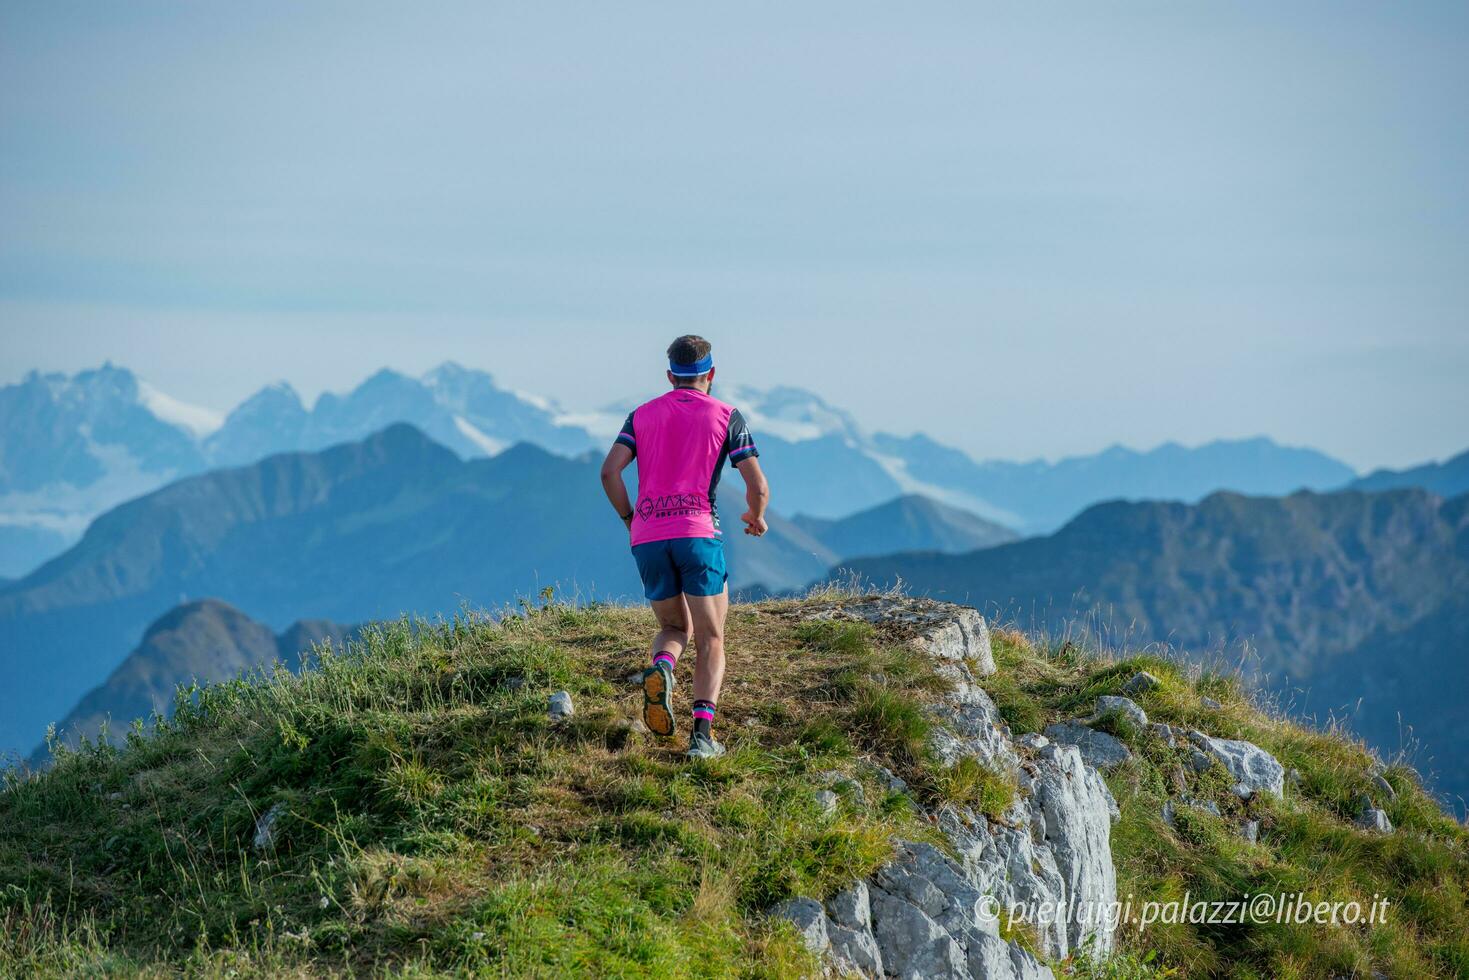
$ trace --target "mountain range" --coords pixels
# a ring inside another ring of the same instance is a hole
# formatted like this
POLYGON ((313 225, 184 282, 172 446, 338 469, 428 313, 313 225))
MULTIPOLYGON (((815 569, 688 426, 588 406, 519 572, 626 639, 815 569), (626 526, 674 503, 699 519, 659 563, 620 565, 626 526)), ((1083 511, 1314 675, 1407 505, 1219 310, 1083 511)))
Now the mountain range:
POLYGON ((1435 462, 1402 470, 1380 469, 1350 484, 1350 488, 1370 491, 1415 487, 1419 487, 1444 497, 1450 497, 1469 492, 1469 450, 1442 462, 1435 462))
MULTIPOLYGON (((280 452, 317 450, 365 437, 395 422, 407 422, 465 459, 493 456, 519 442, 530 442, 564 457, 603 451, 636 399, 595 412, 571 413, 549 399, 504 389, 487 373, 447 363, 417 379, 385 368, 346 394, 324 393, 309 408, 289 384, 268 385, 223 417, 170 397, 121 367, 109 365, 72 375, 32 373, 19 383, 0 387, 0 576, 19 577, 76 542, 89 522, 104 511, 180 478, 216 467, 248 464, 280 452)), ((910 493, 923 495, 1024 533, 1047 533, 1090 504, 1115 497, 1196 500, 1219 488, 1264 495, 1336 487, 1356 478, 1351 468, 1316 451, 1279 446, 1266 438, 1217 442, 1190 449, 1171 443, 1143 453, 1117 446, 1095 455, 1044 462, 980 462, 923 434, 900 436, 863 430, 850 414, 799 388, 759 389, 721 383, 716 393, 741 409, 750 421, 768 467, 779 473, 782 511, 830 521, 910 493)))
POLYGON ((1297 713, 1344 717, 1372 744, 1390 755, 1404 746, 1408 728, 1421 743, 1421 762, 1448 794, 1469 798, 1469 763, 1460 749, 1468 732, 1460 706, 1469 690, 1469 660, 1464 657, 1469 588, 1469 493, 1448 499, 1418 488, 1377 492, 1297 493, 1280 499, 1217 493, 1196 505, 1162 502, 1114 502, 1091 507, 1056 533, 963 554, 911 553, 856 559, 831 574, 850 574, 880 585, 900 579, 915 593, 984 605, 1001 616, 1063 636, 1082 629, 1112 648, 1156 642, 1199 657, 1235 663, 1297 713))
MULTIPOLYGON (((56 727, 60 742, 74 748, 82 737, 97 738, 104 732, 115 740, 132 720, 171 715, 178 686, 193 681, 203 684, 223 681, 280 662, 296 670, 319 643, 340 646, 357 631, 322 620, 297 621, 279 635, 228 604, 212 598, 180 604, 150 625, 139 644, 103 682, 86 694, 56 727)), ((44 745, 32 754, 31 763, 42 765, 50 751, 44 745)))
MULTIPOLYGON (((551 585, 584 599, 638 597, 641 593, 623 531, 600 493, 597 460, 590 456, 568 459, 523 442, 492 457, 464 460, 410 426, 398 423, 368 438, 315 452, 281 453, 254 464, 189 477, 111 510, 97 519, 76 546, 19 581, 0 587, 0 750, 25 750, 85 692, 108 677, 157 617, 180 602, 206 597, 224 599, 276 631, 301 618, 357 623, 407 614, 452 614, 465 603, 493 609, 551 585)), ((838 522, 770 515, 771 532, 757 542, 738 532, 727 536, 732 588, 789 589, 819 576, 871 527, 886 527, 884 546, 921 547, 946 538, 953 547, 971 548, 1008 539, 1012 533, 936 502, 903 498, 838 522)), ((739 504, 739 480, 731 475, 724 492, 739 504)))
MULTIPOLYGON (((227 627, 177 629, 173 660, 148 643, 151 624, 176 606, 211 596, 245 609, 272 638, 303 618, 346 622, 455 611, 463 602, 491 608, 551 585, 584 598, 634 598, 639 587, 594 481, 597 456, 631 404, 576 416, 547 400, 499 388, 489 375, 447 364, 418 379, 383 370, 346 395, 324 394, 309 409, 288 385, 269 386, 222 419, 171 398, 121 368, 30 377, 0 393, 0 752, 26 752, 55 719, 86 730, 109 704, 115 717, 157 703, 192 636, 207 649, 227 627)), ((1055 631, 1083 622, 1209 655, 1249 643, 1249 671, 1299 710, 1343 713, 1379 748, 1396 749, 1406 721, 1425 746, 1445 788, 1469 794, 1469 766, 1455 762, 1462 726, 1446 705, 1469 685, 1454 653, 1464 648, 1464 493, 1469 490, 1469 452, 1442 463, 1360 477, 1325 455, 1254 439, 1137 452, 1120 447, 1052 463, 979 462, 926 436, 867 433, 845 412, 800 389, 719 387, 750 419, 776 494, 770 534, 758 543, 730 534, 731 587, 748 595, 795 590, 845 567, 881 582, 899 576, 915 590, 998 606, 1055 631), (1347 484, 1345 492, 1275 494, 1347 484)), ((205 655, 177 681, 232 669, 269 650, 259 630, 241 654, 205 655)))

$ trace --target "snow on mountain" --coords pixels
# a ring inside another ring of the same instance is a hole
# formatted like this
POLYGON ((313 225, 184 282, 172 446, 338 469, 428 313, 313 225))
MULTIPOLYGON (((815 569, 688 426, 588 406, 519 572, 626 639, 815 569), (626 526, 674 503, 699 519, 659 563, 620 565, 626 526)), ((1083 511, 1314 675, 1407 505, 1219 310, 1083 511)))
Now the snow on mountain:
MULTIPOLYGON (((18 575, 71 542, 97 513, 179 477, 212 467, 246 465, 274 453, 311 450, 363 438, 396 422, 407 422, 463 457, 495 456, 523 441, 565 456, 605 451, 629 411, 657 390, 590 411, 564 408, 553 399, 499 386, 489 373, 448 362, 416 378, 384 368, 346 393, 325 392, 309 408, 284 381, 261 389, 221 419, 215 412, 179 401, 112 364, 72 376, 34 373, 0 391, 0 576, 18 575)), ((1266 495, 1341 485, 1353 476, 1349 468, 1319 453, 1279 446, 1267 439, 1241 440, 1191 448, 1168 444, 1143 454, 1115 447, 1101 453, 1052 463, 983 462, 921 434, 902 436, 864 430, 850 413, 803 389, 787 386, 767 388, 719 382, 714 394, 744 412, 774 480, 778 512, 835 519, 905 494, 920 494, 1024 532, 1048 531, 1093 502, 1115 498, 1196 500, 1216 488, 1266 495)))
POLYGON ((628 410, 619 412, 612 410, 581 412, 563 412, 553 417, 553 423, 558 426, 583 430, 600 439, 612 440, 620 430, 625 419, 628 410))
POLYGON ((864 433, 849 413, 831 406, 814 393, 801 389, 785 386, 763 389, 738 384, 718 386, 717 396, 739 408, 755 432, 766 432, 793 444, 833 435, 840 436, 855 445, 864 442, 864 433))
POLYGON ((108 365, 71 375, 32 372, 16 384, 0 387, 0 575, 20 575, 73 542, 95 514, 205 465, 194 430, 184 423, 207 424, 207 414, 143 384, 127 370, 108 365))
POLYGON ((486 456, 492 456, 497 455, 507 447, 503 441, 497 440, 487 435, 462 416, 457 415, 453 417, 457 430, 469 440, 486 456))
POLYGON ((140 401, 155 417, 185 429, 196 437, 204 437, 220 428, 224 421, 224 416, 212 410, 183 402, 170 396, 148 383, 140 380, 138 386, 140 401))

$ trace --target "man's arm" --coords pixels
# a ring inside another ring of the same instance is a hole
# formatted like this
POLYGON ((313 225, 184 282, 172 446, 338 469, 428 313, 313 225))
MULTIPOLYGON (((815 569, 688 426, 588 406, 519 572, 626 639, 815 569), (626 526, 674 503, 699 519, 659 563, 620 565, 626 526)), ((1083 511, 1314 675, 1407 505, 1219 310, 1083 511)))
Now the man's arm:
POLYGON ((769 487, 758 460, 753 454, 735 464, 746 485, 747 510, 740 518, 746 524, 745 533, 757 537, 763 535, 768 529, 764 516, 769 500, 769 487))
POLYGON ((618 443, 613 446, 607 455, 601 467, 601 481, 605 494, 624 524, 630 526, 633 508, 621 473, 633 460, 633 452, 625 445, 618 443))

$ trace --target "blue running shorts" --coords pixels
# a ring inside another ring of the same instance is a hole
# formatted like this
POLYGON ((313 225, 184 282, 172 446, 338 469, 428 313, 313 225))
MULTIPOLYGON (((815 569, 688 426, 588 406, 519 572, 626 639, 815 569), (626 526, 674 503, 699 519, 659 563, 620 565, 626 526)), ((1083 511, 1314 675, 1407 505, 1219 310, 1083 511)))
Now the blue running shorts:
POLYGON ((717 595, 724 590, 728 578, 722 540, 718 538, 673 538, 665 540, 647 542, 634 546, 632 550, 644 587, 646 598, 655 601, 671 598, 681 593, 697 596, 717 595))

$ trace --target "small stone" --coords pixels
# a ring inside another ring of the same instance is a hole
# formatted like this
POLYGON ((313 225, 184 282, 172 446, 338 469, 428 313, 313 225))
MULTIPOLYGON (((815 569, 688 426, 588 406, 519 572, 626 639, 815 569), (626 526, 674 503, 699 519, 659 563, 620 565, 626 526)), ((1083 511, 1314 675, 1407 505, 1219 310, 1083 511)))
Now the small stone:
POLYGON ((756 727, 760 724, 758 720, 755 716, 746 716, 741 723, 743 727, 750 728, 756 727))
POLYGON ((256 851, 263 852, 274 848, 276 840, 276 830, 279 819, 285 811, 285 805, 281 802, 277 802, 268 809, 257 821, 253 841, 253 846, 256 851))
POLYGON ((829 920, 820 903, 813 899, 804 897, 786 900, 773 907, 769 913, 772 918, 784 918, 794 924, 808 950, 818 955, 824 952, 830 944, 828 932, 829 920))
POLYGON ((831 814, 835 812, 837 808, 839 799, 835 792, 828 790, 822 790, 815 793, 815 798, 823 814, 831 814))
POLYGON ((640 686, 643 681, 644 671, 640 669, 627 675, 624 682, 633 686, 640 686))
POLYGON ((1174 793, 1180 794, 1186 791, 1187 787, 1187 779, 1186 774, 1181 766, 1174 766, 1169 773, 1169 779, 1171 787, 1174 793))
POLYGON ((1397 795, 1391 784, 1381 775, 1377 775, 1373 777, 1373 785, 1384 794, 1387 800, 1391 801, 1396 800, 1397 795))
POLYGON ((1148 725, 1147 715, 1141 707, 1129 698, 1117 696, 1100 696, 1097 701, 1096 707, 1090 721, 1094 722, 1108 715, 1119 714, 1137 727, 1143 728, 1148 725))
POLYGON ((113 792, 109 793, 107 798, 111 801, 121 801, 124 795, 120 792, 113 792))
POLYGON ((1198 732, 1190 733, 1190 739, 1200 748, 1222 763, 1235 779, 1234 793, 1242 799, 1249 799, 1254 793, 1262 791, 1278 797, 1283 797, 1284 768, 1270 753, 1247 741, 1213 738, 1198 732))
POLYGON ((1139 671, 1122 685, 1122 690, 1129 694, 1138 694, 1153 690, 1161 686, 1161 681, 1153 675, 1145 671, 1139 671))
POLYGON ((518 676, 514 676, 507 678, 504 682, 504 687, 508 690, 514 691, 519 690, 525 686, 526 681, 524 677, 518 676))
POLYGON ((876 771, 888 792, 897 793, 905 793, 908 789, 908 784, 889 769, 881 765, 873 765, 876 771))
POLYGON ((835 790, 848 796, 859 805, 865 803, 865 793, 862 784, 851 776, 841 776, 832 783, 835 790))
POLYGON ((817 773, 818 778, 839 794, 849 796, 860 803, 866 799, 862 784, 855 778, 837 770, 825 770, 817 773))
POLYGON ((1208 812, 1215 816, 1221 816, 1221 810, 1213 800, 1199 800, 1186 797, 1182 797, 1175 801, 1171 799, 1164 802, 1161 812, 1162 819, 1170 828, 1176 825, 1177 807, 1183 806, 1208 812))
POLYGON ((1207 696, 1201 696, 1200 702, 1203 707, 1210 710, 1219 710, 1223 707, 1222 703, 1215 699, 1207 696))
POLYGON ((1191 768, 1196 772, 1206 772, 1213 764, 1213 758, 1202 750, 1196 747, 1191 747, 1189 754, 1189 763, 1191 768))
POLYGON ((1154 723, 1149 726, 1149 730, 1152 735, 1162 741, 1170 748, 1177 746, 1173 728, 1169 725, 1164 723, 1154 723))
POLYGON ((634 718, 628 726, 630 730, 639 734, 651 734, 650 729, 641 718, 634 718))
POLYGON ((1043 735, 1036 733, 1024 733, 1017 740, 1022 747, 1035 751, 1042 749, 1049 744, 1049 740, 1043 735))
POLYGON ((1379 808, 1372 807, 1363 811, 1356 822, 1358 827, 1380 833, 1389 834, 1394 833, 1394 828, 1385 811, 1379 808))
POLYGON ((548 699, 548 713, 551 720, 557 721, 572 717, 576 712, 569 692, 562 690, 551 695, 548 699))
POLYGON ((1259 820, 1246 820, 1241 827, 1241 833, 1244 838, 1251 843, 1257 843, 1259 838, 1260 824, 1259 820))

